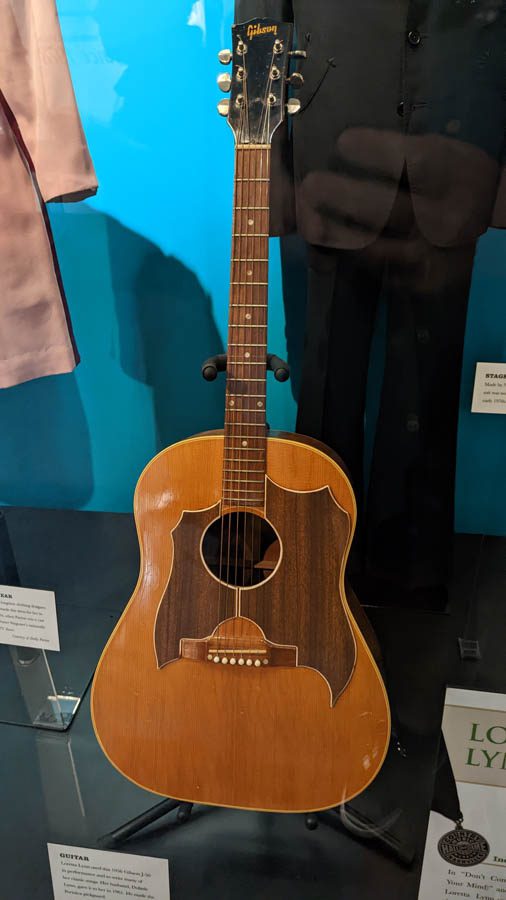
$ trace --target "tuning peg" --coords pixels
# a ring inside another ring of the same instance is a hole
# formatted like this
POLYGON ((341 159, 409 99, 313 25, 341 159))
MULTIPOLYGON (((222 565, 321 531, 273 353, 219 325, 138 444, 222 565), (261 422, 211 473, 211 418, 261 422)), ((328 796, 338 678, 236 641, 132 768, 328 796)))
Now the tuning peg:
POLYGON ((217 108, 218 112, 221 116, 228 116, 230 103, 230 99, 223 99, 217 104, 217 108))
POLYGON ((290 116, 296 114, 300 111, 301 105, 301 101, 296 98, 289 98, 287 105, 287 111, 290 116))
POLYGON ((223 65, 227 65, 231 62, 232 58, 232 52, 228 49, 222 49, 218 54, 218 59, 223 65))
POLYGON ((293 72, 291 76, 287 80, 290 85, 295 89, 301 88, 304 83, 304 79, 303 75, 299 72, 293 72))
POLYGON ((227 73, 223 73, 218 76, 217 81, 219 88, 224 92, 230 91, 231 87, 231 76, 227 73))

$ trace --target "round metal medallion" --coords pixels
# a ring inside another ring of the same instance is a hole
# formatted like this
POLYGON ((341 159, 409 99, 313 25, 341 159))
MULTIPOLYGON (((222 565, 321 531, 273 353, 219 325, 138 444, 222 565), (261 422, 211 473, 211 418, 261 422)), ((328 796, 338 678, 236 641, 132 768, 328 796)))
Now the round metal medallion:
POLYGON ((465 867, 473 866, 483 862, 488 857, 490 850, 489 844, 485 838, 478 833, 464 828, 458 824, 454 830, 443 835, 438 842, 438 850, 442 858, 453 865, 465 867))

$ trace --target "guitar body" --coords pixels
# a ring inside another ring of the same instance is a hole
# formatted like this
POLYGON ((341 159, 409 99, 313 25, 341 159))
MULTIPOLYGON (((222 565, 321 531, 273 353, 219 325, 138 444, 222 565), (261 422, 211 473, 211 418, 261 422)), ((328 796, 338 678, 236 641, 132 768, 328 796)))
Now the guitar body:
POLYGON ((100 660, 92 691, 92 717, 97 737, 110 762, 129 779, 149 791, 186 801, 268 811, 305 812, 337 806, 362 791, 376 776, 385 758, 390 730, 388 702, 382 680, 366 642, 351 613, 344 590, 345 565, 355 525, 355 499, 344 470, 324 446, 292 434, 267 437, 265 506, 262 514, 272 541, 254 555, 254 542, 245 538, 242 551, 252 572, 251 586, 237 586, 229 570, 226 578, 216 577, 208 537, 219 518, 222 483, 224 439, 222 433, 209 433, 180 442, 159 454, 147 467, 139 480, 135 500, 135 514, 141 550, 141 569, 136 589, 100 660))

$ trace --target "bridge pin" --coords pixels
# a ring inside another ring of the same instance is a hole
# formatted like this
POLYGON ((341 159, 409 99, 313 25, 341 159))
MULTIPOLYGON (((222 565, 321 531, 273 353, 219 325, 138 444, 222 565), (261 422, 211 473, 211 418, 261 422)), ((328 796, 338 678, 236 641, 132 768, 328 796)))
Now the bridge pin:
POLYGON ((242 666, 245 664, 245 660, 243 658, 239 658, 238 663, 241 667, 242 666))
POLYGON ((223 657, 221 661, 223 665, 228 663, 228 659, 227 657, 223 657))
POLYGON ((266 657, 263 661, 263 665, 266 666, 270 663, 269 662, 267 658, 266 657))
POLYGON ((235 657, 232 657, 230 660, 230 665, 235 665, 236 663, 237 662, 235 657))
POLYGON ((213 655, 212 654, 208 654, 207 659, 210 661, 214 660, 213 659, 213 655))
POLYGON ((220 662, 220 658, 219 656, 215 656, 213 660, 214 663, 218 663, 220 662))
POLYGON ((247 659, 246 661, 246 665, 248 666, 252 666, 253 664, 253 660, 251 659, 247 659))
POLYGON ((262 663, 261 663, 260 659, 256 659, 254 664, 256 668, 257 667, 260 667, 262 663))

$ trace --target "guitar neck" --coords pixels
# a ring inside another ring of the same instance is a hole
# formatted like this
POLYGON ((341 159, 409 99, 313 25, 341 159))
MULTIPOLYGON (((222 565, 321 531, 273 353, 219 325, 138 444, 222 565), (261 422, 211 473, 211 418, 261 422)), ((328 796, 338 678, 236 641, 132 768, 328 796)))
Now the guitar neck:
POLYGON ((223 481, 223 503, 225 507, 244 507, 263 508, 265 496, 266 446, 266 366, 267 344, 269 196, 270 160, 270 145, 237 144, 236 148, 228 348, 223 481))

